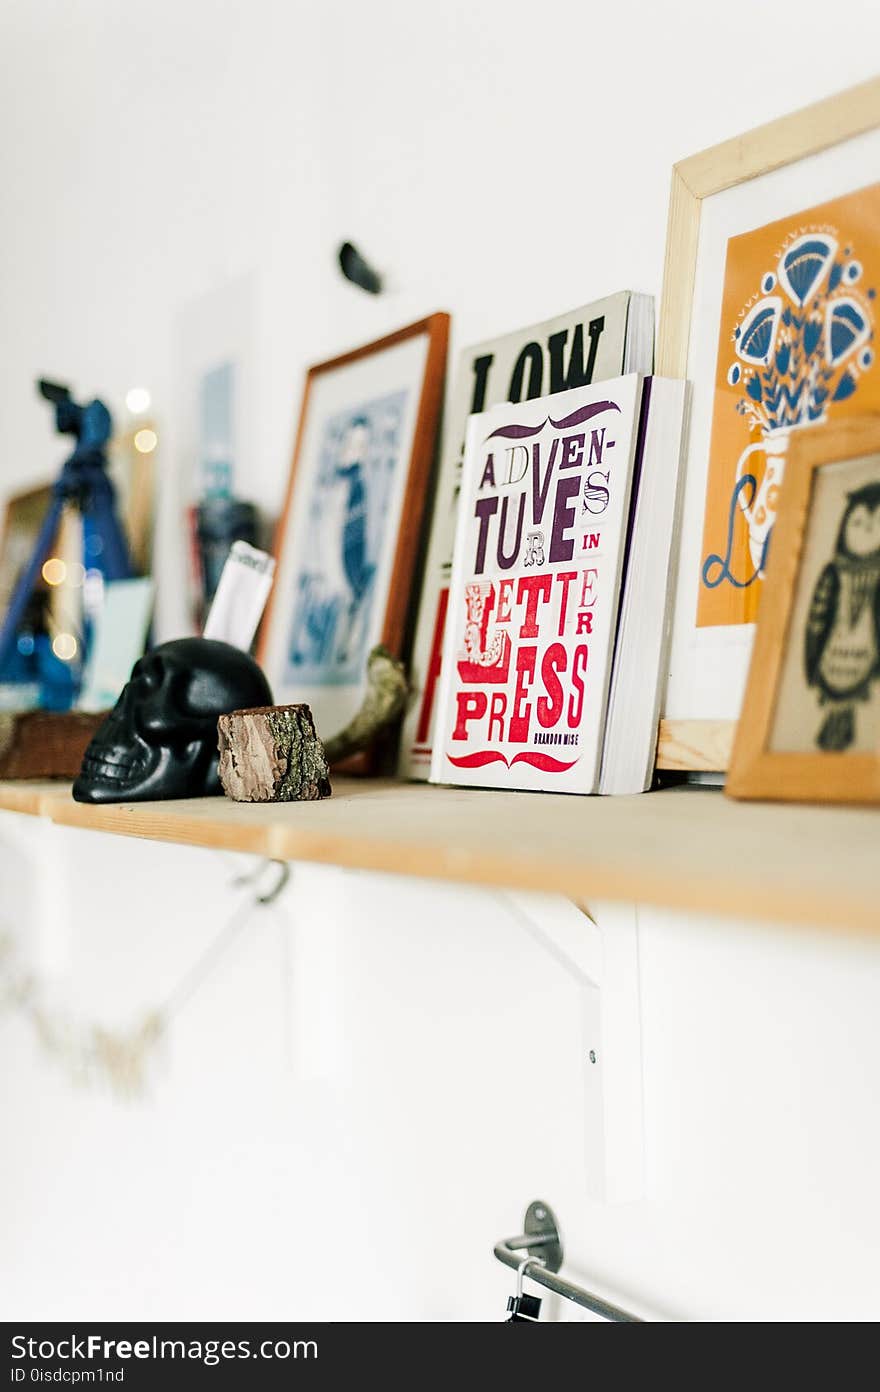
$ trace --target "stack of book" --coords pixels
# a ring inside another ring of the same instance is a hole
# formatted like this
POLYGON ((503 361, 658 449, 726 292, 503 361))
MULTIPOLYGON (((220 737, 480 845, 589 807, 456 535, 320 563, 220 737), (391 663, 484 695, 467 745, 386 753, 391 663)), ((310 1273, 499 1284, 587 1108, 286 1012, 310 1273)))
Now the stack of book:
POLYGON ((548 320, 466 348, 460 355, 444 426, 440 467, 413 647, 410 673, 414 696, 403 727, 399 770, 404 777, 428 778, 436 727, 437 702, 468 417, 501 403, 527 401, 635 372, 649 373, 653 368, 654 308, 652 296, 622 291, 548 320))

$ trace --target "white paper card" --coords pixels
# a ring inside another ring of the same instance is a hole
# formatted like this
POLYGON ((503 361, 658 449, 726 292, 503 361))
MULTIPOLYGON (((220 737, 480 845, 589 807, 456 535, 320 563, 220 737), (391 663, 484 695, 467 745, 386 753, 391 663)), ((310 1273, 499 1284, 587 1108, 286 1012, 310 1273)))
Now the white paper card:
POLYGON ((102 608, 96 621, 95 633, 85 671, 83 686, 78 705, 81 710, 98 711, 112 707, 130 676, 132 668, 144 650, 153 605, 154 585, 151 578, 135 578, 105 583, 102 608))
POLYGON ((234 542, 226 562, 205 625, 203 637, 227 642, 245 651, 249 650, 271 589, 276 561, 270 556, 241 540, 234 542))

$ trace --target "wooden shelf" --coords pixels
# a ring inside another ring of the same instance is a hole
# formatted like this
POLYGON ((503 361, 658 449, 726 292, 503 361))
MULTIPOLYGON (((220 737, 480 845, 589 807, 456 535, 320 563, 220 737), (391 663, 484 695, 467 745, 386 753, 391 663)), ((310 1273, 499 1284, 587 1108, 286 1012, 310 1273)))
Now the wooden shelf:
POLYGON ((870 932, 880 932, 880 813, 870 810, 734 803, 713 788, 678 788, 636 797, 608 798, 448 789, 373 780, 337 780, 332 799, 316 803, 247 806, 219 798, 94 807, 73 802, 66 784, 0 782, 0 808, 47 817, 55 823, 136 837, 407 875, 562 894, 578 901, 621 899, 679 909, 870 932))

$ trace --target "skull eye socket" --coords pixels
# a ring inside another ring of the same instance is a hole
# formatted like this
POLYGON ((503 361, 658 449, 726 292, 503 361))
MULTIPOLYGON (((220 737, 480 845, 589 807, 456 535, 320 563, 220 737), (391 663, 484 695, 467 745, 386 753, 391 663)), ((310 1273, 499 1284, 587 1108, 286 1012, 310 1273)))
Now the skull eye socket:
POLYGON ((164 664, 161 658, 152 655, 140 660, 135 666, 132 672, 132 680, 136 682, 139 688, 145 691, 152 691, 158 689, 163 683, 165 672, 164 664))

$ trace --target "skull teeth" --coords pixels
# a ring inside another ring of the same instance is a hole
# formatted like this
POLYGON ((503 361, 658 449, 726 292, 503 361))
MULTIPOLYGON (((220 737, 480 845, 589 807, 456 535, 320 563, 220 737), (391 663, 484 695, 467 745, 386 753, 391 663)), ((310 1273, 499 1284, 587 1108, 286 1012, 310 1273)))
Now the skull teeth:
POLYGON ((131 774, 142 772, 147 766, 147 760, 129 756, 113 758, 108 754, 94 752, 86 755, 83 761, 83 771, 93 776, 100 776, 106 779, 126 781, 131 774))

